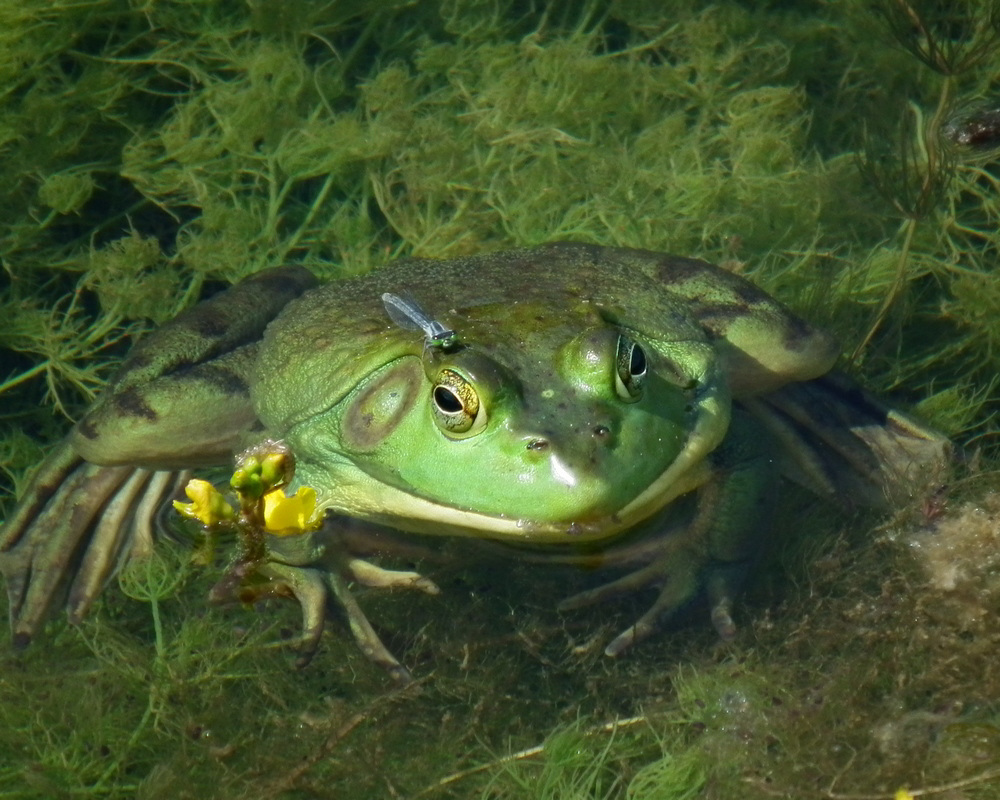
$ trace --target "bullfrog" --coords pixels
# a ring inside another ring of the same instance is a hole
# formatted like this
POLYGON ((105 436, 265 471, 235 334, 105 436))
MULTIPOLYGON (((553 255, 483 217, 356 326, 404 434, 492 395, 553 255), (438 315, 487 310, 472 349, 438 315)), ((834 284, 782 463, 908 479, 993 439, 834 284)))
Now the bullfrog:
POLYGON ((740 276, 700 260, 640 250, 571 242, 446 260, 402 259, 365 276, 321 284, 301 266, 262 271, 176 318, 136 345, 105 392, 42 465, 1 532, 0 567, 6 576, 14 641, 26 645, 65 586, 70 619, 79 620, 123 560, 150 554, 163 508, 193 470, 230 463, 235 454, 260 442, 281 442, 295 457, 292 487, 312 486, 327 524, 301 536, 271 536, 261 574, 303 604, 303 643, 316 647, 329 594, 342 606, 365 653, 403 679, 407 671, 382 644, 351 593, 352 584, 438 591, 431 581, 415 572, 382 568, 343 522, 354 519, 388 532, 386 541, 460 536, 497 543, 516 557, 614 570, 614 577, 563 602, 564 610, 602 604, 619 593, 650 589, 654 600, 646 612, 606 646, 612 656, 650 635, 697 595, 707 598, 711 620, 723 638, 733 636, 732 604, 743 575, 769 537, 774 490, 783 472, 843 505, 865 494, 877 501, 947 458, 944 438, 905 415, 887 408, 832 371, 839 352, 836 342, 740 276))

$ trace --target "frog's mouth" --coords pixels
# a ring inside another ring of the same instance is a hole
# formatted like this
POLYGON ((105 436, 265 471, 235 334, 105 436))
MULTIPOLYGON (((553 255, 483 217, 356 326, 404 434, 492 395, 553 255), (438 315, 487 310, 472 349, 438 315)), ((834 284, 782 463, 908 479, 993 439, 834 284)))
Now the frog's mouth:
POLYGON ((676 499, 702 486, 712 475, 707 456, 718 443, 716 435, 708 436, 700 426, 691 433, 681 451, 665 470, 643 490, 617 510, 588 514, 585 510, 581 515, 559 520, 535 520, 528 518, 492 514, 448 505, 374 478, 355 466, 342 465, 353 473, 336 475, 337 497, 320 498, 320 509, 328 508, 402 531, 431 535, 483 537, 516 544, 559 544, 582 543, 605 540, 632 528, 656 514, 676 499))
POLYGON ((632 528, 656 514, 676 499, 698 488, 709 479, 711 472, 706 459, 702 457, 697 464, 684 464, 685 469, 678 468, 679 459, 639 495, 616 512, 599 516, 583 517, 564 521, 536 521, 528 519, 513 519, 432 504, 431 517, 422 517, 419 505, 428 501, 410 496, 413 503, 403 518, 396 518, 389 525, 419 533, 442 533, 454 535, 483 536, 503 541, 537 544, 561 544, 590 542, 607 539, 632 528))

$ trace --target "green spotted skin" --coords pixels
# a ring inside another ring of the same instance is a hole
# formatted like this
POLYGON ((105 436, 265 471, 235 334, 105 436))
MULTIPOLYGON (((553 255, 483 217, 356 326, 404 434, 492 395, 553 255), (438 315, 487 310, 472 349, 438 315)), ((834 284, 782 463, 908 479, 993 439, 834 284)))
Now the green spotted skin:
POLYGON ((709 598, 713 623, 725 638, 735 630, 729 611, 739 577, 767 537, 771 502, 781 467, 822 494, 860 496, 863 484, 883 498, 886 483, 943 458, 945 440, 828 374, 839 352, 834 341, 741 277, 697 259, 570 242, 447 260, 402 259, 362 277, 320 285, 304 268, 288 267, 261 272, 169 322, 135 348, 112 384, 43 466, 0 534, 0 567, 7 579, 15 639, 24 643, 37 631, 60 586, 68 580, 71 618, 83 615, 122 557, 152 547, 153 508, 187 479, 176 471, 228 463, 245 448, 280 439, 295 457, 296 473, 288 491, 312 487, 328 526, 300 537, 268 537, 267 559, 251 567, 301 600, 309 648, 318 643, 328 593, 341 603, 362 649, 393 672, 406 672, 385 649, 349 594, 351 584, 436 588, 418 574, 383 570, 352 551, 337 522, 350 517, 416 538, 458 536, 507 544, 526 557, 631 571, 565 602, 564 609, 600 604, 615 594, 655 586, 659 593, 650 609, 606 648, 616 655, 702 592, 709 598), (415 319, 455 332, 441 341, 387 313, 385 293, 406 299, 415 319), (841 482, 836 473, 844 465, 862 478, 841 482))
POLYGON ((397 262, 360 279, 327 284, 296 299, 265 332, 251 389, 254 411, 269 434, 287 440, 300 462, 299 482, 316 487, 323 507, 417 532, 469 535, 532 543, 599 540, 616 536, 708 480, 707 456, 726 437, 731 401, 825 373, 836 359, 836 344, 746 281, 702 261, 637 250, 566 243, 444 261, 411 259, 397 262), (488 420, 474 437, 450 436, 431 420, 437 381, 452 374, 470 379, 488 420), (457 333, 454 353, 427 347, 421 332, 392 324, 380 300, 383 293, 408 294, 431 318, 457 333), (637 398, 617 396, 613 378, 622 342, 637 343, 649 375, 637 398))

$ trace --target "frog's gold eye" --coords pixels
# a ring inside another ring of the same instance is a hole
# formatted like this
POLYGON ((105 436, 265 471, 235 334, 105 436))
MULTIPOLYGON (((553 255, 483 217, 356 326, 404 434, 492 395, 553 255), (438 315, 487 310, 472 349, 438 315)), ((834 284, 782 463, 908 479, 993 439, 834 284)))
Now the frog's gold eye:
POLYGON ((615 388, 618 395, 621 399, 630 402, 638 400, 642 393, 644 383, 647 372, 647 360, 643 348, 637 343, 624 335, 620 335, 618 340, 616 362, 615 388))
POLYGON ((445 368, 439 374, 432 392, 432 414, 436 423, 446 434, 455 438, 465 438, 476 434, 485 427, 487 415, 485 409, 473 384, 457 372, 445 368))

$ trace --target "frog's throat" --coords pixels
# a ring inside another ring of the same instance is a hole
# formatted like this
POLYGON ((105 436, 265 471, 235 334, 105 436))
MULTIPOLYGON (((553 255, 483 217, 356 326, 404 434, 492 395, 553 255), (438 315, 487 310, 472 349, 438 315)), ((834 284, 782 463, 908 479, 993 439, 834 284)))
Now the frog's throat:
POLYGON ((599 517, 544 521, 493 515, 446 505, 374 479, 355 465, 344 464, 345 470, 332 469, 336 490, 320 500, 319 510, 328 509, 402 530, 421 534, 484 537, 513 543, 536 544, 591 542, 607 539, 633 527, 654 515, 675 499, 700 487, 712 476, 708 455, 718 446, 728 428, 729 402, 712 392, 710 397, 701 398, 698 419, 681 451, 659 477, 619 510, 599 517))

